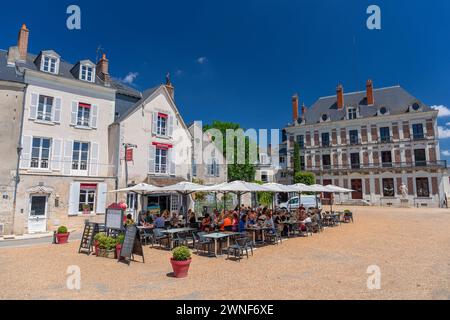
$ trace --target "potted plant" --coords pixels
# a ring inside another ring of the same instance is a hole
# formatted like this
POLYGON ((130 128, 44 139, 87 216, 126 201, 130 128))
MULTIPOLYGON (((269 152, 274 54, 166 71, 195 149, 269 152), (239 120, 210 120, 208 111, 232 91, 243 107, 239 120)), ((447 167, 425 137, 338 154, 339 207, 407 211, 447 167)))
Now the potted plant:
POLYGON ((124 234, 120 234, 116 239, 116 258, 118 259, 120 257, 120 253, 122 245, 124 241, 125 236, 124 234))
POLYGON ((115 249, 117 242, 116 238, 114 238, 110 236, 104 236, 99 239, 99 243, 98 256, 102 257, 111 258, 115 259, 115 249))
POLYGON ((88 204, 84 204, 82 205, 83 213, 84 214, 90 214, 91 212, 90 205, 88 204))
POLYGON ((98 255, 99 247, 100 240, 105 237, 106 237, 106 234, 103 232, 98 232, 94 237, 94 241, 95 255, 98 255))
POLYGON ((191 253, 189 249, 185 246, 179 246, 172 251, 172 256, 170 260, 174 273, 175 277, 179 278, 186 277, 188 274, 189 267, 191 262, 191 253))
POLYGON ((60 226, 57 230, 56 236, 58 245, 59 244, 62 244, 67 243, 69 236, 70 232, 69 234, 68 230, 66 226, 60 226))

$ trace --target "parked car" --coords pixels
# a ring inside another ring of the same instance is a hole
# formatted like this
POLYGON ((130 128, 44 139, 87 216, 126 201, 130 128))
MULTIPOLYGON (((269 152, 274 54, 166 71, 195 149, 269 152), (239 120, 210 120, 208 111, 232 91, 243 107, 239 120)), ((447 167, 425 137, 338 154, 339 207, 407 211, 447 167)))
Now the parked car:
MULTIPOLYGON (((301 198, 301 202, 305 208, 307 210, 311 208, 315 208, 316 206, 316 200, 315 195, 302 195, 301 198)), ((280 203, 280 208, 282 209, 286 209, 290 210, 293 209, 297 209, 299 206, 299 198, 300 197, 296 196, 291 198, 286 202, 282 203, 280 203)), ((322 207, 321 200, 319 196, 317 196, 317 200, 318 208, 321 209, 322 207)))

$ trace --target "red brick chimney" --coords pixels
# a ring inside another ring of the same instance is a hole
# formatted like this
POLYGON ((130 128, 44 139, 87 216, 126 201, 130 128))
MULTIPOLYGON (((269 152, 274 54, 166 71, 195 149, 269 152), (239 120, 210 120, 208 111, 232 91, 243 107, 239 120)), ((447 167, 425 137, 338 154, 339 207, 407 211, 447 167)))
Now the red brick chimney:
POLYGON ((102 57, 98 62, 96 68, 96 73, 99 77, 101 79, 107 84, 109 84, 110 80, 109 69, 109 61, 106 57, 106 53, 105 55, 103 52, 102 57))
POLYGON ((374 105, 373 87, 373 83, 372 80, 368 79, 366 83, 366 89, 367 105, 374 105))
POLYGON ((302 120, 306 119, 305 118, 305 116, 307 109, 304 103, 303 102, 301 110, 302 112, 302 120))
POLYGON ((19 59, 22 60, 26 60, 27 56, 28 45, 29 31, 26 26, 27 25, 23 24, 19 32, 17 45, 19 53, 19 59))
POLYGON ((337 87, 336 91, 337 95, 337 104, 338 110, 339 110, 343 109, 344 105, 344 98, 343 87, 340 83, 337 87))
POLYGON ((293 120, 295 124, 298 119, 298 96, 296 93, 292 98, 292 104, 293 120))

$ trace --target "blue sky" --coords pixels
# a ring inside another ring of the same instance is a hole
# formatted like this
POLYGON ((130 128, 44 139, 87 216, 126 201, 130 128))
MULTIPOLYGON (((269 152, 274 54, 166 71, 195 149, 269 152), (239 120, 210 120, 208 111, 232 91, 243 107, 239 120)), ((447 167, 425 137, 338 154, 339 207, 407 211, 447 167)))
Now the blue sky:
MULTIPOLYGON (((213 120, 234 121, 247 128, 282 128, 291 118, 291 95, 298 92, 301 101, 309 107, 318 97, 334 94, 338 82, 343 83, 345 92, 364 90, 366 78, 373 79, 375 88, 399 84, 428 105, 443 106, 439 124, 441 128, 441 150, 450 150, 450 101, 450 61, 449 56, 450 0, 393 0, 387 1, 339 0, 295 0, 155 1, 46 1, 15 2, 2 3, 0 15, 0 48, 4 49, 15 43, 19 26, 25 22, 30 30, 30 51, 36 53, 42 49, 55 49, 66 60, 73 62, 86 58, 95 60, 97 47, 101 45, 110 60, 110 72, 117 78, 132 80, 131 85, 141 90, 163 82, 166 73, 170 71, 175 88, 176 101, 186 121, 201 120, 208 122, 213 120), (66 28, 66 7, 71 4, 79 4, 82 14, 82 30, 71 31, 66 28), (366 9, 372 3, 381 7, 382 30, 368 30, 366 26, 366 9)), ((450 160, 450 152, 443 157, 450 160)))

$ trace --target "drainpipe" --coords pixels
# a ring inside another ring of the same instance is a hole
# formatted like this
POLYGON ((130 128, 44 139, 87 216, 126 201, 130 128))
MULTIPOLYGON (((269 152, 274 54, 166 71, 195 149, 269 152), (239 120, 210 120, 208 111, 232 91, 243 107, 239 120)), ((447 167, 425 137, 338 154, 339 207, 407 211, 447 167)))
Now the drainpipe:
POLYGON ((20 123, 19 138, 17 150, 17 154, 16 171, 14 181, 15 184, 14 189, 13 203, 12 216, 12 230, 11 234, 14 234, 15 226, 16 203, 17 201, 17 191, 20 180, 19 172, 20 164, 20 159, 23 147, 22 146, 22 139, 24 119, 25 109, 26 93, 28 85, 29 84, 25 84, 23 90, 22 113, 20 123))

